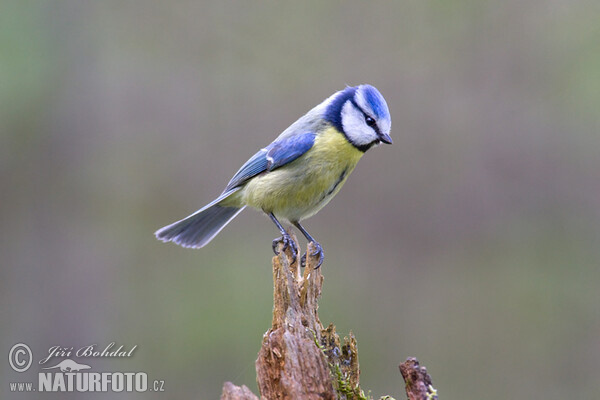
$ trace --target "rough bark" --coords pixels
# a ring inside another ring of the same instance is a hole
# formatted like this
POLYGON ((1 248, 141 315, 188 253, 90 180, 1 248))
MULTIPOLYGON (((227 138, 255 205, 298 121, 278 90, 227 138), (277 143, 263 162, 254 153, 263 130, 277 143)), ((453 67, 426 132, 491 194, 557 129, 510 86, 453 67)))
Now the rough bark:
POLYGON ((415 358, 408 358, 404 363, 400 364, 399 368, 406 385, 406 393, 409 400, 438 400, 437 391, 433 388, 431 378, 427 372, 427 369, 423 366, 419 366, 419 361, 415 358))
MULTIPOLYGON (((293 258, 289 251, 273 258, 274 302, 272 326, 263 337, 263 343, 256 362, 257 380, 261 396, 267 399, 337 399, 337 383, 330 364, 333 360, 328 359, 329 355, 337 354, 333 346, 339 343, 339 338, 335 333, 335 329, 331 326, 329 332, 324 330, 317 312, 323 281, 321 269, 315 269, 317 258, 307 256, 307 264, 302 275, 299 265, 299 254, 295 262, 291 262, 293 258)), ((309 245, 308 255, 315 250, 309 245)))
MULTIPOLYGON (((307 264, 302 274, 299 264, 300 255, 296 255, 296 261, 288 248, 284 253, 279 245, 280 254, 272 258, 274 287, 272 327, 263 335, 262 345, 256 361, 257 382, 261 399, 300 399, 304 400, 319 399, 367 399, 359 384, 360 372, 356 340, 352 333, 341 341, 332 323, 325 329, 318 318, 318 300, 321 294, 323 279, 320 268, 316 270, 317 258, 309 255, 315 250, 310 243, 308 249, 307 264)), ((259 399, 246 386, 238 387, 227 381, 223 388, 221 399, 234 400, 252 400, 259 399)), ((410 373, 405 377, 409 399, 437 399, 437 397, 410 397, 409 386, 419 388, 422 382, 427 382, 427 389, 431 388, 431 379, 423 381, 424 376, 414 374, 423 370, 428 378, 425 368, 419 369, 416 359, 409 359, 400 368, 411 360, 417 364, 414 369, 406 368, 410 373)))
POLYGON ((260 400, 257 396, 253 394, 249 388, 244 385, 240 387, 236 386, 230 382, 224 382, 223 388, 221 396, 221 400, 260 400))
MULTIPOLYGON (((358 399, 364 397, 359 385, 359 368, 356 341, 352 333, 342 343, 332 324, 324 328, 319 319, 317 310, 323 282, 321 269, 315 269, 318 260, 310 254, 316 249, 309 243, 306 266, 303 273, 299 267, 300 255, 296 255, 295 262, 289 248, 273 258, 274 301, 272 327, 264 334, 261 348, 256 361, 257 381, 260 392, 261 399, 358 399)), ((253 394, 245 387, 238 387, 226 381, 221 399, 254 399, 253 394)))

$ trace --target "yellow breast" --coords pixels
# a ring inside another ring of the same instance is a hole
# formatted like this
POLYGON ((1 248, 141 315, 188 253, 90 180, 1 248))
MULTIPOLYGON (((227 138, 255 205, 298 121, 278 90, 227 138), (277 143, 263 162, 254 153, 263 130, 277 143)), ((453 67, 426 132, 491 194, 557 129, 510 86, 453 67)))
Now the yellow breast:
POLYGON ((313 147, 303 155, 289 164, 275 170, 256 177, 249 181, 240 192, 240 199, 242 203, 267 212, 272 212, 277 216, 292 221, 298 221, 314 214, 330 201, 333 196, 338 192, 364 153, 352 146, 343 135, 331 126, 317 135, 313 147))

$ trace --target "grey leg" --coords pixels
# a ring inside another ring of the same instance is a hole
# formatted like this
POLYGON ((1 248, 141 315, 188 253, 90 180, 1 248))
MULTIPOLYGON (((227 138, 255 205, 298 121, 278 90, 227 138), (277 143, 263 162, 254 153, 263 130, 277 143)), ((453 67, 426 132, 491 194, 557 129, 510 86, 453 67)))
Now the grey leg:
MULTIPOLYGON (((298 221, 294 221, 293 224, 298 228, 308 241, 314 243, 316 250, 310 255, 319 257, 318 265, 314 268, 318 268, 322 265, 324 258, 324 252, 322 247, 306 230, 298 221)), ((306 254, 304 254, 301 259, 301 264, 303 268, 306 263, 306 254)))
POLYGON ((277 227, 281 233, 282 237, 274 239, 272 245, 272 249, 277 256, 279 253, 277 247, 280 242, 284 244, 282 250, 285 251, 289 247, 293 254, 292 264, 296 261, 296 257, 298 250, 296 244, 292 238, 277 219, 272 212, 267 213, 271 219, 277 227))

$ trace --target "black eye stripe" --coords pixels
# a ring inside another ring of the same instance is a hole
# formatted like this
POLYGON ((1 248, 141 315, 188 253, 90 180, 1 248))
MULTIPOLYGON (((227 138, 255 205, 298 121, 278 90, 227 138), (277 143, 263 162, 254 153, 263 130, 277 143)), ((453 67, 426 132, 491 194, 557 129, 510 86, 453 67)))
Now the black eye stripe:
POLYGON ((361 110, 365 118, 365 121, 369 127, 370 127, 375 131, 378 136, 381 135, 379 128, 375 120, 363 111, 361 110))
POLYGON ((376 132, 378 136, 381 134, 378 125, 376 124, 376 120, 370 116, 358 105, 354 99, 350 100, 355 107, 355 108, 359 110, 363 115, 368 126, 370 126, 376 132), (372 121, 372 123, 369 122, 372 121))
MULTIPOLYGON (((353 142, 343 130, 342 131, 350 143, 359 150, 363 152, 363 153, 370 149, 375 144, 379 143, 379 139, 382 135, 377 123, 375 123, 371 126, 369 126, 376 134, 378 138, 367 144, 359 145, 353 142)), ((366 118, 371 118, 356 102, 353 98, 346 101, 350 101, 353 106, 362 113, 366 123, 366 118)))

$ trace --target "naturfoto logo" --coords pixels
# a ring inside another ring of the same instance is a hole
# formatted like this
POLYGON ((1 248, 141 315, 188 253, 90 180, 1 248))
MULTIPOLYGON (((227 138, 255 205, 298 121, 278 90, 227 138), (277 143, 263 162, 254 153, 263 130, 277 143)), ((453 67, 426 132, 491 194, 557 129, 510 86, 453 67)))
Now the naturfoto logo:
MULTIPOLYGON (((116 346, 115 341, 105 346, 94 344, 78 347, 52 346, 38 363, 40 369, 49 371, 39 371, 37 375, 37 387, 32 379, 18 382, 9 382, 10 392, 164 392, 164 380, 149 381, 147 373, 139 371, 135 372, 123 372, 117 366, 117 370, 96 372, 87 362, 99 358, 127 358, 132 357, 137 347, 116 346), (85 362, 79 362, 82 357, 85 362), (78 358, 77 362, 72 358, 78 358)), ((33 353, 30 347, 23 343, 17 343, 10 349, 8 360, 11 367, 17 373, 24 373, 31 367, 33 359, 33 353)))

